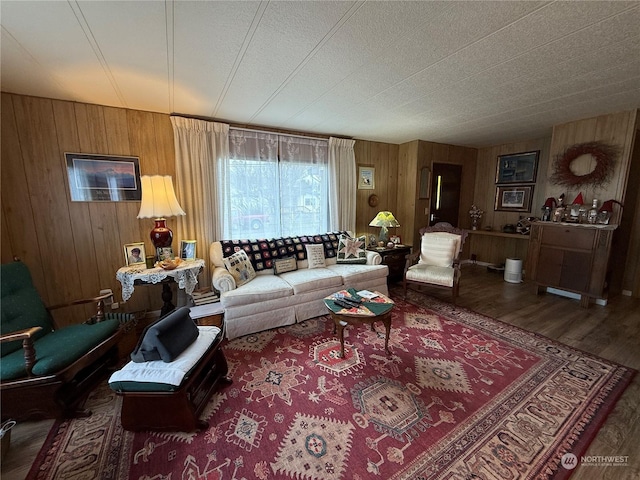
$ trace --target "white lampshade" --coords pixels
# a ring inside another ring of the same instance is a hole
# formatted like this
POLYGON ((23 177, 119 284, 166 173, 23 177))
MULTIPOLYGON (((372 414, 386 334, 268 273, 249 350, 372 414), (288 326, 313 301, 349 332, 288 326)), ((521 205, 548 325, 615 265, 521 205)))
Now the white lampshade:
POLYGON ((171 176, 152 175, 154 176, 143 175, 141 179, 142 197, 140 209, 137 218, 158 218, 182 215, 186 215, 177 200, 174 189, 171 176))

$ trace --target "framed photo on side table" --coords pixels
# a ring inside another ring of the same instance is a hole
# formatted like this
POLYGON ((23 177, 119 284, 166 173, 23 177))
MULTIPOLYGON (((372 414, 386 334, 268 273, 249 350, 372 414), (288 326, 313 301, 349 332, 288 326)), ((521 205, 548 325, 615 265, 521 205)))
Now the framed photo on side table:
POLYGON ((146 265, 146 259, 144 242, 137 242, 137 243, 124 244, 124 249, 125 261, 127 266, 136 265, 146 265))
POLYGON ((196 240, 182 240, 180 243, 180 258, 185 261, 194 260, 196 259, 196 240))
POLYGON ((496 186, 496 193, 495 204, 494 211, 517 212, 530 212, 531 208, 534 185, 512 185, 510 186, 496 186))

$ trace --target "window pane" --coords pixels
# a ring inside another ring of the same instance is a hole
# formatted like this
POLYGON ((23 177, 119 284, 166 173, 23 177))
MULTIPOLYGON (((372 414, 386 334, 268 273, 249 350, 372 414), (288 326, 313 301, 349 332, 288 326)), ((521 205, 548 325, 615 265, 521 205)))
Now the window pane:
POLYGON ((328 226, 328 174, 327 141, 230 129, 230 157, 219 165, 220 218, 224 239, 267 238, 327 232, 328 226))

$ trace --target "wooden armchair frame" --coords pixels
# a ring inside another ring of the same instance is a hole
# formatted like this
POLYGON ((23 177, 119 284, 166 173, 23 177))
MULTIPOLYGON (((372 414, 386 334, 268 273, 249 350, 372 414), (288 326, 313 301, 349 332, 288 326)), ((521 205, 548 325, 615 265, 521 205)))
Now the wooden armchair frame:
POLYGON ((423 234, 428 233, 440 232, 449 233, 460 236, 459 248, 453 261, 452 267, 454 271, 453 286, 451 287, 407 279, 407 272, 409 268, 417 263, 421 254, 421 248, 417 251, 407 256, 403 277, 403 285, 405 298, 408 286, 409 285, 432 287, 442 289, 448 289, 452 291, 452 295, 454 299, 459 295, 459 286, 461 274, 460 267, 460 256, 466 239, 469 233, 466 230, 455 227, 448 223, 444 222, 440 222, 432 226, 423 228, 419 230, 421 242, 423 234))
MULTIPOLYGON (((37 376, 32 372, 37 356, 37 346, 34 342, 34 335, 43 328, 38 326, 0 335, 0 343, 21 340, 24 354, 25 376, 7 380, 0 381, 0 393, 2 404, 2 419, 10 418, 18 421, 28 419, 61 418, 72 416, 88 416, 91 412, 77 408, 79 403, 105 373, 106 369, 116 364, 118 355, 117 346, 125 330, 120 327, 100 343, 92 347, 84 355, 61 370, 52 374, 37 376)), ((94 319, 101 322, 104 318, 104 300, 114 294, 110 293, 91 298, 74 301, 46 308, 51 324, 57 327, 50 311, 69 306, 91 303, 95 303, 97 312, 94 319)))

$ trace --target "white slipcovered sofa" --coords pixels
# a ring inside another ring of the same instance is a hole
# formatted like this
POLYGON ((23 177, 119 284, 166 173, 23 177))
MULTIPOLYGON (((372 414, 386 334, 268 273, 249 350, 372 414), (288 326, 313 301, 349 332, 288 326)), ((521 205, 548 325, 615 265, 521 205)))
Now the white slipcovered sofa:
POLYGON ((235 279, 224 266, 222 242, 217 241, 210 244, 210 258, 212 269, 212 284, 220 293, 221 304, 224 310, 225 336, 230 339, 282 326, 289 325, 328 313, 323 301, 328 295, 347 288, 364 289, 388 294, 387 281, 388 267, 381 264, 381 257, 377 252, 366 251, 366 264, 346 264, 338 263, 336 258, 325 258, 325 267, 308 268, 308 260, 297 260, 297 270, 276 275, 273 268, 257 271, 255 278, 237 288, 235 279))

